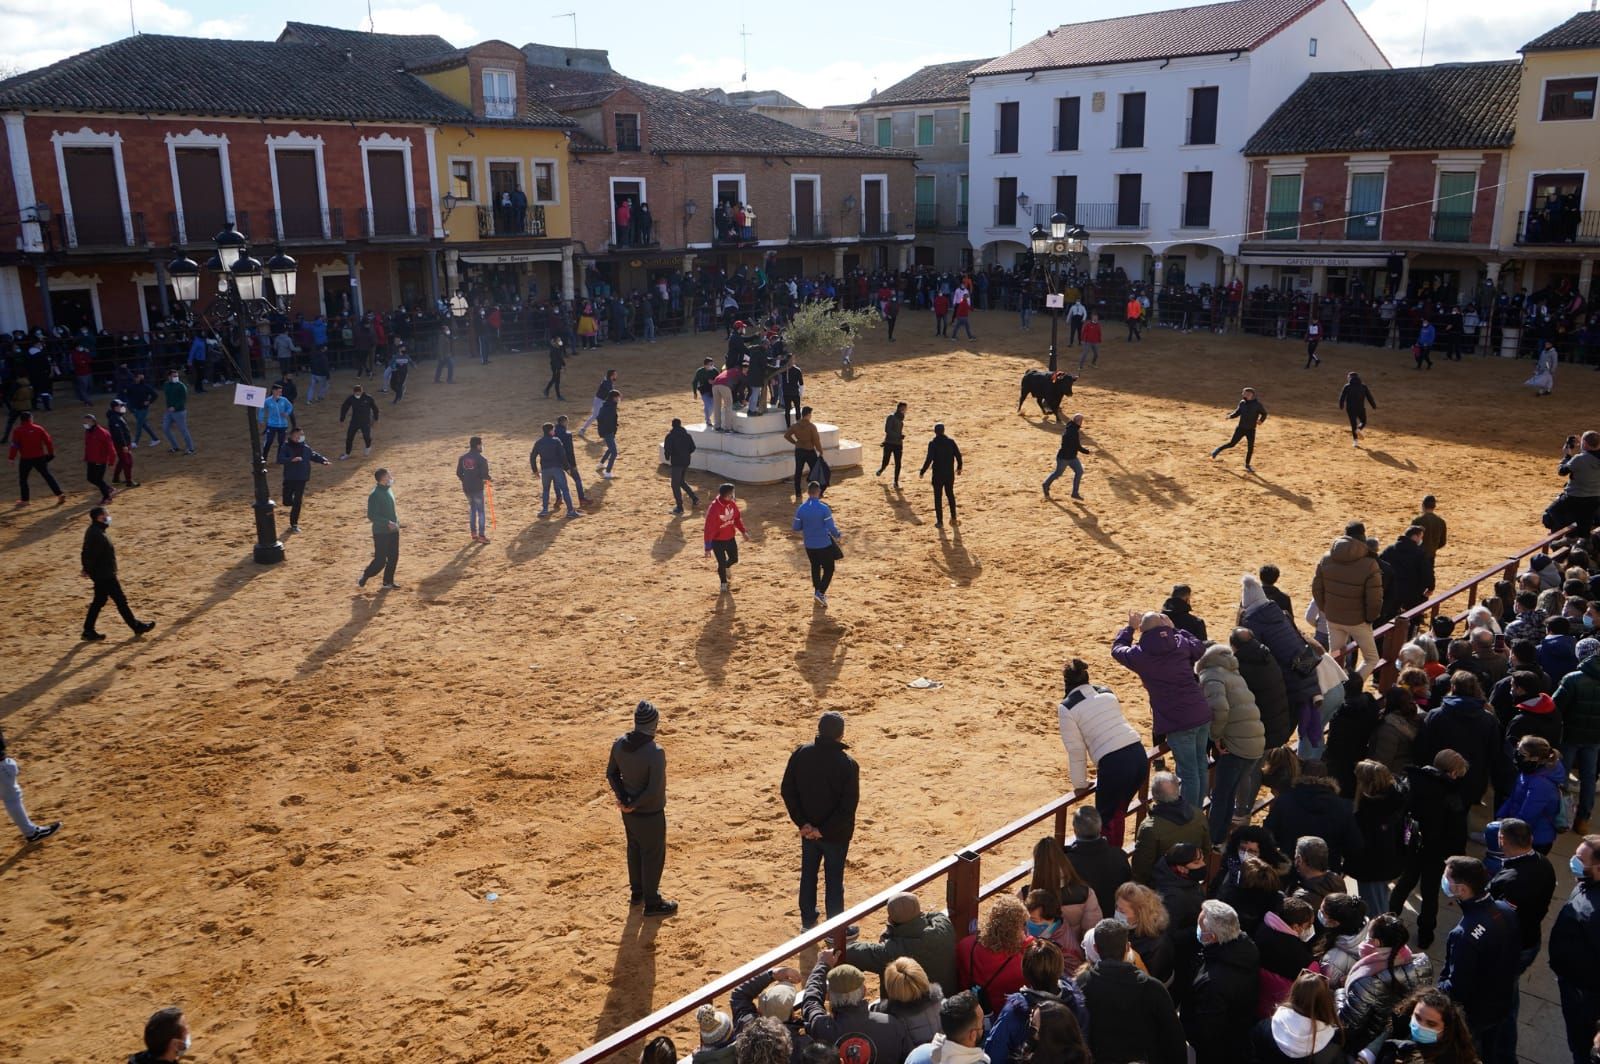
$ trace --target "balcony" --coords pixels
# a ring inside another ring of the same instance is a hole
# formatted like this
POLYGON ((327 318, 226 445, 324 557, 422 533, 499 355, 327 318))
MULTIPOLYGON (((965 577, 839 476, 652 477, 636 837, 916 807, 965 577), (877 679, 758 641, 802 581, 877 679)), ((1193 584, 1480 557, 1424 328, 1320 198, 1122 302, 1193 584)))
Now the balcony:
POLYGON ((1079 150, 1079 129, 1075 126, 1069 130, 1071 136, 1064 139, 1062 130, 1060 126, 1053 126, 1051 140, 1052 150, 1059 152, 1079 150))
POLYGON ((510 119, 516 117, 517 111, 517 102, 514 97, 504 96, 485 96, 483 101, 485 117, 490 118, 510 119))
POLYGON ((298 207, 269 211, 267 229, 279 240, 287 244, 302 243, 318 243, 330 241, 342 241, 344 237, 343 216, 339 209, 321 209, 313 207, 298 207))
POLYGON ((1471 225, 1474 214, 1469 212, 1437 212, 1433 214, 1432 239, 1437 242, 1458 242, 1463 243, 1471 241, 1471 225))
POLYGON ((520 210, 509 207, 494 207, 480 206, 476 208, 479 239, 513 237, 529 237, 542 238, 547 235, 543 205, 533 205, 520 210))
POLYGON ((1019 150, 1018 144, 1019 138, 1017 131, 1013 130, 1007 135, 1005 130, 997 128, 994 132, 995 154, 1016 154, 1019 150))
POLYGON ((937 228, 939 224, 939 212, 937 203, 917 203, 915 207, 915 227, 920 230, 937 228))
POLYGON ((659 232, 653 227, 648 236, 636 230, 623 232, 615 234, 609 243, 609 247, 615 249, 630 248, 641 249, 656 248, 660 247, 659 232))
POLYGON ((860 235, 864 238, 894 236, 896 233, 893 214, 889 212, 868 213, 863 212, 861 220, 860 235))
POLYGON ((711 241, 714 246, 724 247, 753 246, 759 242, 758 225, 739 226, 732 224, 725 230, 720 231, 713 220, 711 227, 711 241))
POLYGON ((789 226, 789 241, 794 242, 804 242, 827 241, 831 239, 831 229, 826 218, 814 217, 791 216, 789 226))
POLYGON ((1024 227, 1027 223, 1026 209, 1010 203, 1003 203, 994 205, 992 227, 1000 229, 1012 229, 1024 227))
POLYGON ((400 240, 420 237, 427 240, 431 235, 431 213, 429 208, 419 207, 412 209, 401 208, 361 209, 358 213, 359 220, 358 237, 365 240, 400 240))
POLYGON ((1561 244, 1600 245, 1600 210, 1581 211, 1558 208, 1551 208, 1519 213, 1516 238, 1517 245, 1557 245, 1561 244))
POLYGON ((149 244, 142 211, 126 214, 117 211, 105 212, 90 211, 56 216, 58 238, 62 247, 72 250, 87 250, 145 246, 149 244))
POLYGON ((1093 232, 1104 230, 1141 230, 1149 228, 1149 206, 1148 202, 1134 203, 1078 203, 1069 216, 1075 223, 1093 232))
POLYGON ((1294 211, 1266 212, 1264 239, 1275 240, 1293 240, 1299 238, 1299 211, 1294 211))
POLYGON ((1345 231, 1345 240, 1371 241, 1379 239, 1380 229, 1380 215, 1375 212, 1370 213, 1354 214, 1346 218, 1345 231))
POLYGON ((1209 229, 1211 225, 1211 205, 1209 200, 1204 203, 1196 203, 1192 204, 1185 202, 1180 203, 1180 228, 1193 229, 1209 229))
MULTIPOLYGON (((214 242, 214 237, 230 225, 230 220, 226 216, 208 212, 191 212, 168 212, 170 243, 181 247, 190 245, 211 246, 214 242)), ((250 214, 246 211, 236 211, 231 221, 231 226, 249 240, 254 240, 250 227, 250 214)))

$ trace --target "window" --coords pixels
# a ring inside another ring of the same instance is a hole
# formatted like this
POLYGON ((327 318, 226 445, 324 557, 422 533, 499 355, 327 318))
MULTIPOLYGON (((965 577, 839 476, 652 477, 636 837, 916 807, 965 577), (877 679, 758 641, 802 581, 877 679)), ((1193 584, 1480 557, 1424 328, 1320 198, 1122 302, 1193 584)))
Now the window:
POLYGON ((641 151, 639 115, 630 113, 619 113, 614 116, 615 146, 616 151, 641 151))
POLYGON ((120 209, 121 196, 118 161, 112 147, 66 147, 61 153, 69 200, 73 205, 68 221, 71 242, 75 245, 117 245, 126 243, 124 219, 120 209))
POLYGON ((996 131, 996 153, 1005 154, 1017 153, 1019 149, 1019 114, 1020 104, 1016 102, 999 103, 998 114, 998 123, 996 131))
POLYGON ((1079 147, 1080 114, 1081 97, 1074 96, 1057 99, 1057 121, 1054 142, 1054 151, 1076 151, 1079 147))
POLYGON ((921 228, 932 228, 938 225, 937 196, 937 178, 932 175, 918 175, 915 180, 915 195, 916 227, 921 228))
POLYGON ((517 103, 515 95, 515 76, 511 71, 501 70, 483 70, 482 75, 484 115, 491 118, 511 118, 517 115, 517 103))
POLYGON ((996 180, 996 210, 995 226, 1014 228, 1017 224, 1017 191, 1018 179, 1014 177, 1003 177, 996 180))
POLYGON ((1144 220, 1141 200, 1142 190, 1142 174, 1119 174, 1117 178, 1117 196, 1115 225, 1120 228, 1143 228, 1144 220))
POLYGON ((450 194, 461 200, 475 200, 474 165, 473 160, 458 159, 450 161, 450 194))
POLYGON ((1267 239, 1295 239, 1298 235, 1301 187, 1301 175, 1297 174, 1272 175, 1269 180, 1265 235, 1267 239))
POLYGON ((1121 120, 1118 125, 1117 148, 1142 148, 1144 144, 1145 107, 1146 97, 1143 92, 1122 94, 1121 99, 1121 120))
POLYGON ((1182 207, 1182 225, 1187 228, 1208 228, 1211 223, 1210 214, 1213 180, 1213 173, 1209 171, 1197 171, 1185 174, 1185 195, 1182 207))
POLYGON ((1190 111, 1187 144, 1194 145, 1216 145, 1218 102, 1218 87, 1193 88, 1190 95, 1190 111))
POLYGON ((303 239, 324 237, 324 230, 319 173, 319 154, 313 149, 278 149, 270 152, 278 197, 277 234, 282 239, 303 239))
POLYGON ((1381 223, 1381 215, 1385 181, 1385 175, 1381 173, 1357 173, 1351 175, 1349 200, 1347 210, 1346 239, 1375 240, 1379 238, 1381 223))
POLYGON ((970 142, 970 111, 962 111, 960 114, 960 143, 965 144, 970 142))
POLYGON ((1316 57, 1318 53, 1318 39, 1314 37, 1309 38, 1308 55, 1312 57, 1316 57))
POLYGON ((876 144, 881 147, 892 147, 892 119, 888 117, 878 117, 876 121, 876 144))
POLYGON ((935 131, 934 118, 933 114, 925 114, 916 116, 916 145, 921 146, 926 146, 934 144, 935 131))
POLYGON ((967 223, 968 219, 969 189, 969 174, 958 175, 957 194, 958 224, 964 227, 967 223))
POLYGON ((1054 180, 1054 201, 1053 212, 1060 212, 1071 223, 1076 221, 1077 203, 1077 177, 1073 175, 1057 175, 1054 180))
POLYGON ((1597 77, 1556 79, 1545 83, 1541 121, 1580 120, 1593 119, 1595 112, 1597 77))
POLYGON ((535 160, 533 164, 534 186, 534 203, 556 203, 558 199, 555 180, 556 164, 552 161, 546 161, 535 160))
POLYGON ((1476 192, 1477 176, 1476 172, 1440 172, 1434 223, 1434 240, 1446 242, 1463 242, 1469 240, 1476 192))

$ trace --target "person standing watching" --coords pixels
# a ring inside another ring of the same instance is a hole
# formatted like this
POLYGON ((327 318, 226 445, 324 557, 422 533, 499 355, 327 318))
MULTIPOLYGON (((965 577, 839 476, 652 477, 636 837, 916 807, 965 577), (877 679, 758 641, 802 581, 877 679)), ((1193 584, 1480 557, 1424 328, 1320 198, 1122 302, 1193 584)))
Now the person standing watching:
POLYGON ((1139 788, 1146 766, 1146 755, 1139 735, 1127 722, 1118 699, 1110 689, 1090 682, 1088 664, 1074 657, 1063 669, 1064 697, 1058 704, 1058 726, 1068 761, 1069 780, 1076 796, 1088 792, 1087 758, 1092 756, 1096 766, 1095 807, 1103 820, 1105 837, 1120 848, 1123 840, 1123 823, 1129 803, 1139 788))
POLYGON ((306 445, 304 430, 296 427, 289 434, 288 440, 278 449, 277 462, 284 467, 282 489, 284 504, 290 507, 290 532, 300 533, 299 519, 305 492, 308 486, 312 464, 330 465, 329 460, 306 445))
MULTIPOLYGON (((844 870, 859 800, 859 768, 844 742, 845 717, 831 710, 820 717, 815 740, 796 749, 790 756, 781 782, 781 793, 788 814, 800 833, 802 851, 798 899, 803 931, 812 929, 818 921, 816 890, 819 866, 823 869, 825 881, 825 909, 829 920, 844 910, 844 870)), ((846 935, 854 938, 858 928, 851 926, 846 935)))
POLYGON ((344 451, 339 460, 349 459, 356 432, 360 432, 364 441, 364 455, 370 455, 372 440, 372 427, 381 415, 374 399, 358 383, 341 406, 339 421, 342 425, 349 417, 349 423, 344 451))
POLYGON ((398 589, 398 585, 394 582, 399 553, 400 529, 394 497, 392 491, 393 477, 385 467, 374 471, 375 486, 369 495, 367 507, 367 518, 371 526, 374 543, 374 557, 358 580, 358 588, 364 588, 369 578, 383 572, 383 589, 398 589))
POLYGON ((86 413, 83 417, 84 439, 84 452, 86 468, 86 481, 100 490, 102 504, 111 502, 115 493, 105 480, 106 469, 116 463, 116 449, 110 433, 100 425, 95 415, 86 413))
POLYGON ((290 425, 290 418, 293 412, 293 404, 284 394, 283 385, 276 383, 271 386, 270 394, 265 400, 258 413, 258 422, 265 430, 262 447, 262 456, 264 460, 285 442, 290 425))
POLYGON ((691 435, 678 418, 673 418, 671 427, 663 442, 663 452, 670 469, 671 483, 675 504, 672 514, 679 515, 684 514, 683 495, 687 492, 692 506, 699 507, 699 496, 685 480, 696 445, 691 435))
POLYGON ((190 1032, 183 1011, 176 1007, 168 1007, 160 1010, 151 1016, 145 1026, 143 1034, 145 1050, 129 1058, 129 1064, 164 1064, 177 1061, 188 1052, 191 1044, 190 1032))
POLYGON ((169 373, 167 382, 162 389, 166 409, 163 416, 163 431, 172 453, 179 453, 180 449, 173 431, 175 427, 183 438, 187 454, 193 455, 195 451, 194 443, 187 427, 186 407, 190 389, 182 382, 178 371, 174 369, 169 373))
POLYGON ((492 483, 489 464, 483 453, 482 437, 474 436, 469 439, 469 451, 458 457, 456 474, 469 504, 469 537, 473 542, 488 545, 485 495, 486 485, 492 483))
POLYGON ((1081 373, 1086 364, 1098 366, 1098 354, 1103 332, 1098 311, 1092 312, 1082 329, 1082 345, 1079 368, 1081 373))
POLYGON ((566 467, 572 478, 576 489, 577 505, 582 506, 589 503, 585 495, 580 472, 577 465, 572 434, 568 425, 567 415, 560 415, 556 420, 555 435, 561 442, 565 451, 566 467))
POLYGON ((1557 979, 1568 1047, 1574 1064, 1588 1064, 1600 1014, 1600 966, 1595 961, 1600 955, 1600 835, 1585 835, 1568 863, 1577 883, 1559 912, 1552 929, 1549 947, 1549 964, 1557 979))
POLYGON ((565 477, 569 455, 567 447, 557 435, 555 426, 546 422, 542 428, 542 434, 530 453, 530 466, 541 481, 541 496, 542 506, 539 516, 548 516, 550 511, 550 496, 553 487, 557 503, 566 505, 568 518, 581 517, 582 513, 575 508, 565 477))
POLYGON ((831 509, 822 500, 822 487, 816 480, 808 484, 808 499, 797 508, 791 529, 802 534, 802 541, 809 560, 815 601, 823 607, 827 606, 826 594, 834 574, 835 564, 843 552, 837 544, 843 537, 833 519, 831 509))
POLYGON ((1447 898, 1457 901, 1463 913, 1460 923, 1447 935, 1445 960, 1438 987, 1463 1009, 1481 1060, 1498 1060, 1494 1053, 1501 1026, 1507 1022, 1516 994, 1522 936, 1515 910, 1508 904, 1488 894, 1489 875, 1479 859, 1457 855, 1448 858, 1440 887, 1447 898))
POLYGON ((794 448, 794 495, 796 500, 801 499, 802 485, 807 482, 803 478, 815 476, 817 465, 821 458, 822 448, 820 433, 811 419, 812 407, 806 406, 801 409, 799 419, 785 430, 784 437, 794 448))
POLYGON ((1204 644, 1189 633, 1175 628, 1169 618, 1159 613, 1129 612, 1127 623, 1114 639, 1111 655, 1119 664, 1138 675, 1147 692, 1152 716, 1153 739, 1158 744, 1164 740, 1171 750, 1181 784, 1181 795, 1194 810, 1202 808, 1206 775, 1206 752, 1212 720, 1211 709, 1192 670, 1204 652, 1204 644), (1138 644, 1133 643, 1135 628, 1139 631, 1138 644))
POLYGON ((1594 526, 1600 506, 1600 432, 1591 430, 1583 433, 1577 442, 1569 437, 1563 448, 1563 459, 1558 468, 1559 475, 1569 478, 1560 499, 1565 503, 1563 522, 1577 522, 1579 534, 1585 533, 1594 526))
POLYGON ((875 475, 881 476, 893 458, 894 474, 893 486, 898 491, 902 465, 904 434, 904 420, 908 408, 906 402, 898 402, 893 413, 886 417, 882 447, 882 461, 875 475))
POLYGON ((1515 912, 1521 936, 1521 947, 1517 970, 1518 982, 1513 984, 1511 1010, 1495 1048, 1496 1059, 1511 1061, 1517 1060, 1517 1025, 1520 1013, 1520 978, 1536 958, 1541 944, 1542 924, 1552 901, 1555 889, 1555 873, 1547 858, 1533 849, 1531 828, 1524 820, 1508 817, 1501 819, 1499 833, 1500 848, 1503 854, 1501 869, 1490 881, 1487 889, 1490 896, 1511 906, 1515 912))
POLYGON ((116 457, 113 472, 112 485, 121 483, 130 488, 140 486, 133 478, 133 461, 132 450, 135 444, 126 421, 126 406, 123 400, 115 399, 111 402, 107 417, 107 430, 111 436, 116 457))
POLYGON ((625 831, 631 906, 643 904, 645 917, 670 917, 678 911, 678 903, 661 897, 660 884, 666 853, 666 756, 656 739, 660 713, 652 702, 642 699, 635 708, 633 730, 614 741, 605 775, 622 817, 625 831))
POLYGON ((954 478, 962 471, 962 455, 956 442, 946 434, 944 423, 936 423, 934 427, 934 436, 929 442, 926 458, 918 477, 926 475, 931 467, 933 471, 932 483, 936 513, 936 528, 943 528, 943 501, 948 498, 951 524, 957 525, 956 501, 953 491, 954 478))
POLYGON ((1064 428, 1056 457, 1056 467, 1052 474, 1043 482, 1042 488, 1045 499, 1050 499, 1050 486, 1070 467, 1074 473, 1071 495, 1073 499, 1082 499, 1079 489, 1084 470, 1078 454, 1093 454, 1082 443, 1080 431, 1085 417, 1082 413, 1074 413, 1064 428))
POLYGON ((565 401, 560 391, 561 375, 566 363, 566 347, 564 337, 558 333, 551 332, 548 343, 548 358, 551 372, 551 376, 544 389, 544 397, 548 398, 553 388, 558 401, 565 401))
POLYGON ((731 590, 729 579, 732 566, 738 563, 738 543, 735 537, 735 531, 748 542, 748 537, 735 496, 735 486, 731 483, 724 483, 719 487, 717 497, 707 509, 705 525, 705 556, 716 558, 721 591, 725 593, 731 590))
MULTIPOLYGON (((1210 733, 1216 752, 1209 817, 1210 843, 1218 847, 1226 841, 1236 810, 1237 793, 1265 752, 1265 731, 1255 697, 1241 672, 1238 659, 1229 645, 1219 643, 1208 647, 1195 667, 1198 680, 1212 713, 1210 733)), ((1241 811, 1247 819, 1250 811, 1246 808, 1241 811)))
POLYGON ((691 393, 697 396, 702 403, 707 428, 714 428, 713 411, 714 399, 713 384, 719 374, 713 358, 706 357, 691 381, 691 393))
POLYGON ((1353 640, 1360 650, 1361 660, 1359 671, 1364 680, 1376 668, 1379 659, 1371 622, 1381 614, 1383 599, 1383 582, 1377 558, 1367 545, 1364 523, 1351 521, 1317 565, 1312 586, 1313 601, 1329 623, 1329 648, 1335 656, 1341 656, 1345 647, 1353 640))
POLYGON ((618 454, 616 438, 619 426, 618 405, 621 396, 619 391, 611 390, 601 406, 595 420, 598 433, 605 445, 597 470, 600 476, 605 479, 612 479, 614 464, 618 454))
POLYGON ((141 636, 155 627, 155 622, 140 621, 132 612, 119 582, 115 548, 107 534, 112 517, 104 506, 94 506, 89 512, 90 523, 85 533, 80 556, 82 575, 92 581, 94 594, 83 625, 82 640, 88 642, 101 641, 106 637, 95 629, 100 612, 108 600, 112 602, 135 636, 141 636))

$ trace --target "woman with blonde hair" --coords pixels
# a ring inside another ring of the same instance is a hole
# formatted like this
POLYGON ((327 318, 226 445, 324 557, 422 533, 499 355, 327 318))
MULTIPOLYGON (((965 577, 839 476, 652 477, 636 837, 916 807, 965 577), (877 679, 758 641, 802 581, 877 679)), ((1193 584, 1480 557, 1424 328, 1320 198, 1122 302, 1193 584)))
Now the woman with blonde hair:
POLYGON ((1129 881, 1117 889, 1114 918, 1129 929, 1130 945, 1144 962, 1144 966, 1149 975, 1169 986, 1175 970, 1174 946, 1166 934, 1170 921, 1169 915, 1159 895, 1153 889, 1129 881))
POLYGON ((1357 881, 1359 896, 1371 915, 1388 909, 1389 885, 1403 872, 1405 861, 1405 837, 1409 800, 1409 789, 1403 780, 1397 780, 1388 767, 1377 759, 1359 761, 1355 767, 1354 815, 1363 843, 1345 854, 1343 874, 1357 881))
POLYGON ((1022 954, 1032 940, 1026 929, 1028 914, 1023 902, 1012 894, 1002 894, 995 897, 982 917, 979 932, 964 937, 957 947, 957 981, 960 986, 975 988, 987 1015, 997 1013, 1009 995, 1020 989, 1023 983, 1022 954))
POLYGON ((1346 1058, 1341 1029, 1336 1012, 1334 995, 1326 979, 1317 973, 1305 972, 1296 979, 1290 990, 1288 1001, 1276 1008, 1268 1019, 1263 1020, 1250 1032, 1244 1057, 1256 1064, 1342 1064, 1346 1058))
POLYGON ((940 1010, 944 1000, 942 988, 931 981, 922 966, 911 957, 898 957, 886 966, 880 980, 881 997, 871 1005, 871 1011, 886 1013, 900 1020, 910 1036, 912 1045, 923 1045, 932 1041, 935 1034, 940 1033, 940 1010))

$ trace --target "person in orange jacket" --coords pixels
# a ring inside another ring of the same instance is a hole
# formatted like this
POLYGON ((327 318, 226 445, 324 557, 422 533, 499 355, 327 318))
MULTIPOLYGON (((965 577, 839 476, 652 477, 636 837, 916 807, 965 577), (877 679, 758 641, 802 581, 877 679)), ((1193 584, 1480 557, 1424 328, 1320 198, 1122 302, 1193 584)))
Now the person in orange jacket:
POLYGON ((49 470, 48 464, 55 456, 53 441, 47 431, 34 422, 32 412, 24 411, 19 414, 9 449, 9 460, 20 461, 18 469, 20 489, 17 506, 26 506, 30 499, 29 484, 30 473, 37 470, 56 497, 58 506, 65 502, 65 494, 49 470))
POLYGON ((1125 341, 1137 341, 1141 339, 1141 328, 1143 313, 1143 304, 1137 295, 1130 295, 1126 308, 1126 319, 1128 334, 1125 341))
POLYGON ((748 541, 748 535, 735 499, 735 486, 731 483, 724 483, 719 487, 717 497, 707 509, 704 538, 706 557, 716 557, 721 592, 730 592, 729 576, 731 567, 738 562, 738 543, 734 536, 736 532, 748 541))
POLYGON ((86 467, 86 480, 101 491, 101 504, 111 501, 115 493, 105 480, 106 469, 117 462, 117 450, 111 435, 108 430, 99 424, 95 415, 86 412, 82 417, 84 432, 84 452, 86 467))

